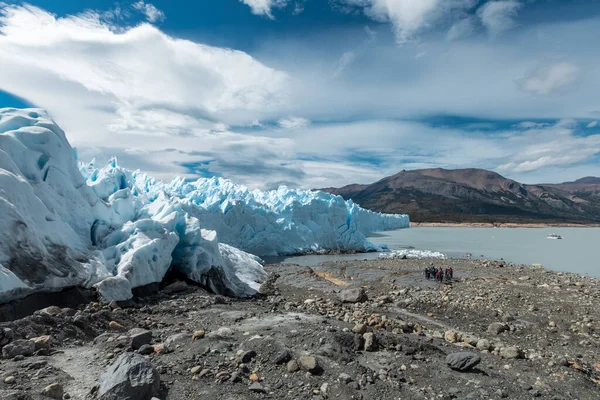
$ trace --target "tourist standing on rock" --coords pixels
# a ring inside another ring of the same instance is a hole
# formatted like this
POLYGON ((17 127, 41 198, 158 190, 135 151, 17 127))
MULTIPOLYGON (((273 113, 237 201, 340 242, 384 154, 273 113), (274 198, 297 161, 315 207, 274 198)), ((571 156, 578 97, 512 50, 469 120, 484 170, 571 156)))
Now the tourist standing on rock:
POLYGON ((450 277, 450 279, 453 279, 453 269, 451 266, 449 269, 450 277))
POLYGON ((425 271, 425 276, 428 281, 430 278, 430 271, 428 267, 426 267, 424 273, 425 271))

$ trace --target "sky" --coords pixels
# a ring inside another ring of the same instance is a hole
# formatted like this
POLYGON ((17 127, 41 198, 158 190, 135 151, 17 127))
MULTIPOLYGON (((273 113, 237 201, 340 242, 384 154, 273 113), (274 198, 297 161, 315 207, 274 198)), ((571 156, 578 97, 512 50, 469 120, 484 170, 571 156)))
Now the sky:
POLYGON ((253 188, 270 189, 280 186, 315 188, 372 182, 405 169, 430 168, 485 168, 525 183, 556 183, 600 174, 600 55, 596 46, 600 33, 600 0, 218 0, 181 1, 33 0, 28 2, 0 0, 0 107, 35 107, 45 109, 67 134, 81 161, 102 163, 116 155, 120 165, 168 180, 178 175, 191 179, 220 176, 253 188))

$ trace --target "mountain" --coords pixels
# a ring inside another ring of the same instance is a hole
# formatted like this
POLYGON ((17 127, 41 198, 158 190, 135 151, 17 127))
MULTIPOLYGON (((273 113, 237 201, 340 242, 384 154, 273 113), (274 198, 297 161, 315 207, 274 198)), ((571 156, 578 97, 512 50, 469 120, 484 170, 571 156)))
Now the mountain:
POLYGON ((409 213, 412 222, 445 222, 530 223, 540 222, 551 223, 600 223, 600 178, 588 177, 572 182, 553 184, 527 185, 504 177, 497 173, 481 169, 464 169, 450 170, 437 168, 406 171, 384 178, 377 182, 367 185, 354 184, 338 188, 326 188, 321 190, 352 200, 361 206, 374 211, 389 213, 409 213))

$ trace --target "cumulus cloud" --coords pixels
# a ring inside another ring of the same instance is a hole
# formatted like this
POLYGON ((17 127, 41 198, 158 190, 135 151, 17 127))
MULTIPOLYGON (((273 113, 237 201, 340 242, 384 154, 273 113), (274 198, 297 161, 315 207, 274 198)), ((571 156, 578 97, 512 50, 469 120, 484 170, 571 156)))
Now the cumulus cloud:
POLYGON ((529 73, 523 78, 517 81, 517 83, 521 90, 541 96, 546 96, 569 88, 576 80, 580 71, 578 66, 569 62, 563 61, 539 67, 529 73))
POLYGON ((278 126, 283 129, 290 130, 295 130, 299 129, 304 128, 310 125, 310 121, 304 118, 291 116, 287 118, 283 118, 278 121, 278 126))
POLYGON ((133 8, 141 12, 146 16, 147 20, 151 23, 160 22, 165 19, 165 14, 161 10, 157 9, 154 5, 149 3, 145 3, 144 1, 140 0, 133 4, 133 8))
POLYGON ((598 126, 598 121, 593 121, 591 122, 585 127, 589 128, 593 128, 597 126, 598 126))
MULTIPOLYGON (((243 3, 247 5, 251 8, 251 12, 256 15, 261 15, 271 19, 275 19, 271 11, 275 8, 281 8, 287 6, 290 0, 239 0, 243 3)), ((301 13, 303 10, 303 5, 300 3, 296 3, 295 8, 295 13, 301 13)))
POLYGON ((522 5, 518 0, 494 0, 484 4, 477 10, 477 14, 483 25, 487 28, 491 35, 497 35, 514 27, 515 23, 514 19, 522 5))

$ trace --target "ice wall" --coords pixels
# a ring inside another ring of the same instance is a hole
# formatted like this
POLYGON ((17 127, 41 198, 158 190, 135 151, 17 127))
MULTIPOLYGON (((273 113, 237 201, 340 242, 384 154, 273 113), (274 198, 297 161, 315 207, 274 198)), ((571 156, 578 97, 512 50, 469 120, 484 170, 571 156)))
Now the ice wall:
POLYGON ((329 250, 364 251, 377 249, 364 238, 367 232, 408 227, 408 216, 384 215, 367 211, 340 197, 318 192, 282 188, 269 192, 253 191, 224 179, 203 179, 189 183, 178 177, 167 185, 139 172, 122 169, 114 159, 100 168, 93 163, 79 165, 63 131, 40 109, 0 109, 0 302, 38 291, 55 290, 71 286, 95 287, 105 300, 123 300, 131 298, 131 288, 161 281, 167 271, 173 268, 217 292, 234 296, 247 296, 255 293, 265 275, 256 255, 294 254, 329 250))

